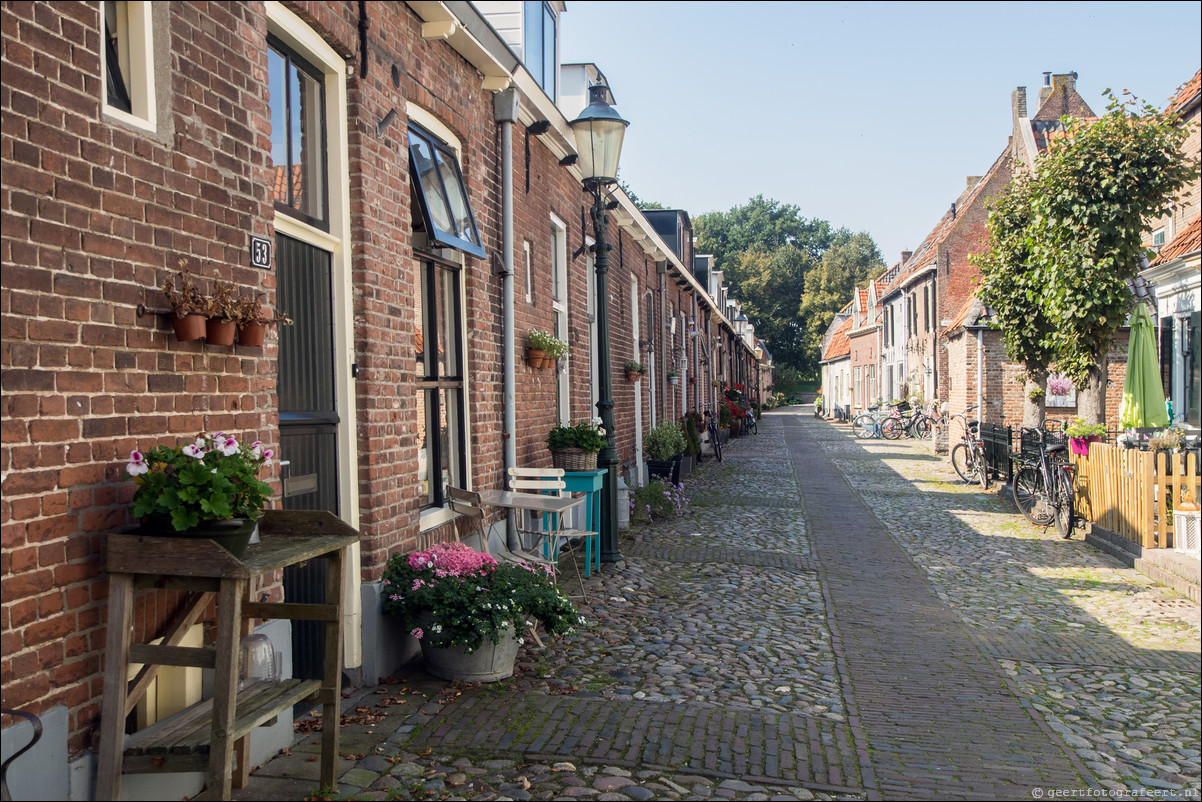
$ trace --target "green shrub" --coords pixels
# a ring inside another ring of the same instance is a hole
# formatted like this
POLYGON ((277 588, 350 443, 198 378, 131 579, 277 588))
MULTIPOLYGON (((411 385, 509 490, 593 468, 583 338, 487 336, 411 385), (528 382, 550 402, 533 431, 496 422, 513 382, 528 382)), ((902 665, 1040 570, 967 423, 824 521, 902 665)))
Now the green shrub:
POLYGON ((660 461, 670 460, 685 451, 686 447, 685 437, 680 425, 673 421, 666 420, 654 427, 644 440, 644 450, 650 459, 660 461))

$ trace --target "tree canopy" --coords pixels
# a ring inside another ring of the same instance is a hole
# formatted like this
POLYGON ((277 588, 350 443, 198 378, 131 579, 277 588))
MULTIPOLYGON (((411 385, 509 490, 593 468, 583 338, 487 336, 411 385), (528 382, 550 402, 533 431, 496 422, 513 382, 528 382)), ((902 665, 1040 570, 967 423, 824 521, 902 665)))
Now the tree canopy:
POLYGON ((878 250, 868 233, 853 234, 845 228, 834 229, 826 220, 804 218, 797 207, 760 196, 727 211, 702 214, 695 219, 698 253, 714 254, 717 268, 723 270, 726 282, 772 353, 775 366, 794 369, 804 378, 817 378, 821 339, 834 314, 847 303, 856 285, 883 267, 878 250))
POLYGON ((1126 282, 1136 276, 1146 251, 1141 244, 1148 220, 1161 215, 1197 169, 1197 162, 1181 158, 1179 148, 1187 132, 1173 115, 1119 100, 1108 90, 1108 112, 1097 121, 1064 119, 1065 130, 1036 161, 1034 173, 1015 177, 1007 195, 996 201, 989 216, 990 250, 976 259, 982 271, 982 300, 996 311, 1010 358, 1025 363, 1031 372, 1053 363, 1089 396, 1083 414, 1100 421, 1106 374, 1105 359, 1114 335, 1134 303, 1126 282))

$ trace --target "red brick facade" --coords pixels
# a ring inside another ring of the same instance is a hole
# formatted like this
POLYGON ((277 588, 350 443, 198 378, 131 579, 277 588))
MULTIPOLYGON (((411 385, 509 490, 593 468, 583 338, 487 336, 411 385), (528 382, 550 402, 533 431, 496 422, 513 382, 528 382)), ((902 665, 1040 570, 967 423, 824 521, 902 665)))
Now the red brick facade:
MULTIPOLYGON (((198 432, 223 430, 279 448, 277 340, 260 349, 176 341, 167 322, 161 284, 181 269, 263 291, 275 308, 276 274, 249 265, 248 236, 274 237, 267 47, 270 4, 156 3, 155 24, 166 62, 156 61, 159 114, 154 132, 116 120, 104 111, 97 4, 15 2, 3 6, 3 172, 0 312, 3 334, 2 567, 3 706, 38 711, 61 705, 70 710, 70 754, 86 749, 99 709, 107 584, 102 569, 104 536, 128 524, 133 487, 120 476, 130 450, 180 442, 198 432)), ((367 53, 361 53, 357 2, 286 3, 346 64, 347 229, 339 247, 349 253, 346 291, 334 318, 344 316, 350 363, 354 362, 351 490, 344 516, 361 530, 360 582, 378 581, 388 556, 454 532, 423 531, 417 474, 422 425, 414 401, 416 268, 406 126, 407 103, 435 119, 459 140, 465 181, 487 257, 463 259, 471 485, 501 487, 504 472, 501 239, 501 134, 481 73, 449 40, 423 37, 423 19, 406 4, 371 4, 367 53)), ((712 378, 730 378, 750 354, 691 276, 692 251, 675 257, 623 196, 627 223, 610 225, 609 313, 617 443, 623 466, 637 465, 635 407, 646 429, 651 420, 649 384, 656 382, 657 418, 674 417, 707 401, 712 378), (668 367, 697 365, 717 338, 725 341, 725 360, 692 375, 684 406, 663 380, 668 367), (647 320, 647 292, 659 309, 676 309, 701 330, 676 352, 663 319, 647 320), (623 381, 621 365, 638 352, 643 362, 653 348, 659 370, 636 384, 623 381), (632 341, 632 315, 637 315, 643 348, 632 341), (630 277, 637 279, 640 301, 632 310, 630 277)), ((527 133, 523 118, 513 128, 517 465, 550 465, 545 433, 557 423, 555 371, 531 369, 521 357, 528 330, 553 331, 551 216, 566 226, 570 416, 590 418, 589 258, 578 250, 592 233, 580 180, 546 139, 566 136, 562 118, 544 138, 527 133), (530 243, 533 283, 528 304, 523 245, 530 243)), ((140 600, 137 637, 154 637, 179 603, 165 592, 140 600)), ((522 87, 522 114, 542 117, 550 101, 533 102, 522 87)))

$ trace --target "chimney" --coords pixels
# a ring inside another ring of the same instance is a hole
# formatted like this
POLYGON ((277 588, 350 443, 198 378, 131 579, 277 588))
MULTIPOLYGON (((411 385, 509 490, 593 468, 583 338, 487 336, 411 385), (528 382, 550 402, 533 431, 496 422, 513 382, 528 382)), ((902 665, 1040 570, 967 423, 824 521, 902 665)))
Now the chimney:
POLYGON ((1044 83, 1040 90, 1039 97, 1039 108, 1041 108, 1053 92, 1052 75, 1051 71, 1046 71, 1043 73, 1044 77, 1044 83))
POLYGON ((904 265, 910 258, 914 252, 907 250, 901 252, 901 264, 904 265))

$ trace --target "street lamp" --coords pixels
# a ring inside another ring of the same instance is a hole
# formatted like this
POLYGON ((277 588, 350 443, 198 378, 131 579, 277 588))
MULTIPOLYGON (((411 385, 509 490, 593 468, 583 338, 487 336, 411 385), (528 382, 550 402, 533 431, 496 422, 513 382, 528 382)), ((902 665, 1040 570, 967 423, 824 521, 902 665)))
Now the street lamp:
POLYGON ((629 122, 621 118, 610 104, 612 98, 608 86, 603 83, 589 86, 589 104, 576 119, 569 123, 575 137, 584 189, 592 194, 594 201, 591 212, 596 243, 591 248, 595 255, 599 392, 597 407, 606 435, 605 445, 598 455, 598 464, 604 471, 600 525, 601 561, 615 562, 621 559, 617 531, 618 509, 617 489, 619 460, 615 442, 615 427, 613 410, 607 282, 609 245, 606 235, 608 221, 603 194, 606 187, 616 183, 619 159, 625 130, 629 122))

